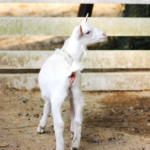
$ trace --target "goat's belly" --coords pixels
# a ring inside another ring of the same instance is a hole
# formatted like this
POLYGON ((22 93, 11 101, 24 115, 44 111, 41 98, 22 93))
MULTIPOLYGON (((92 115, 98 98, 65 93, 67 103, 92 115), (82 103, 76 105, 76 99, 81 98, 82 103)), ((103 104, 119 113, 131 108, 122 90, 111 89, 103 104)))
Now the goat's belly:
POLYGON ((69 81, 69 82, 73 83, 75 80, 75 76, 76 78, 75 72, 71 72, 73 73, 68 77, 69 81))

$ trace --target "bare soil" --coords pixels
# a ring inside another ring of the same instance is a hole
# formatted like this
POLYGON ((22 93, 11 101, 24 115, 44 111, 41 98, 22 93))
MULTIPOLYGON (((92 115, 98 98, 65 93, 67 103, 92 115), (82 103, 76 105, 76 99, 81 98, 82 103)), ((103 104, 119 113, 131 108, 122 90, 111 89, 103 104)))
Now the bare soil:
MULTIPOLYGON (((84 118, 83 121, 81 143, 80 150, 150 150, 150 91, 142 91, 140 92, 84 92, 85 100, 85 104, 83 114, 84 118)), ((55 138, 53 126, 52 115, 50 114, 48 118, 46 129, 44 134, 37 134, 36 130, 39 122, 42 116, 43 107, 44 103, 40 96, 40 92, 38 91, 27 92, 19 91, 14 91, 13 89, 9 89, 4 91, 0 91, 1 96, 0 105, 0 150, 24 150, 28 149, 47 150, 55 150, 55 138)), ((69 102, 70 101, 66 100, 61 110, 64 122, 65 122, 64 136, 65 142, 65 150, 69 150, 71 145, 70 128, 69 102)))

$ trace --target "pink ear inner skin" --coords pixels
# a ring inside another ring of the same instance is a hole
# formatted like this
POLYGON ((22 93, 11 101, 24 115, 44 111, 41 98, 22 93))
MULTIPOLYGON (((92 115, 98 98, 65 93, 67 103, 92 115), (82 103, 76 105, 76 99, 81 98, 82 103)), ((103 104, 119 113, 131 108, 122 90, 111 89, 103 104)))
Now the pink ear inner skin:
POLYGON ((82 35, 82 28, 80 24, 80 32, 82 35))
POLYGON ((71 76, 68 77, 70 82, 73 83, 75 80, 75 72, 72 72, 71 76))
POLYGON ((80 37, 83 35, 82 30, 81 24, 80 26, 80 37))

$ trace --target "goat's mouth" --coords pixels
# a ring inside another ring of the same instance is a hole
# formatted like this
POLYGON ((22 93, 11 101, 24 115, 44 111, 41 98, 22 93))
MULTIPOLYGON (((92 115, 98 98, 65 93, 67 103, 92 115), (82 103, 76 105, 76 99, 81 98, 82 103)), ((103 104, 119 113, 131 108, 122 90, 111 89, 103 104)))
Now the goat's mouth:
POLYGON ((106 40, 107 38, 107 36, 104 37, 99 39, 102 40, 106 40))
POLYGON ((106 41, 107 39, 107 35, 106 37, 100 38, 99 41, 102 42, 106 41))
POLYGON ((73 73, 68 77, 70 82, 73 83, 75 80, 75 72, 71 72, 73 73))

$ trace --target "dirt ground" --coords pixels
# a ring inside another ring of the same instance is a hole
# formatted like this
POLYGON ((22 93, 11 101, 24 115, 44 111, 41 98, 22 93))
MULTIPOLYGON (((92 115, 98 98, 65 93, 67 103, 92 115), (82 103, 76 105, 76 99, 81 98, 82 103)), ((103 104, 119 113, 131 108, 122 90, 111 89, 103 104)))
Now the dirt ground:
MULTIPOLYGON (((150 91, 142 91, 140 92, 84 92, 85 100, 85 104, 83 114, 83 122, 81 142, 80 150, 150 150, 150 91)), ((55 150, 55 138, 53 126, 52 115, 50 114, 48 118, 46 129, 44 134, 37 134, 36 130, 39 122, 42 116, 44 102, 41 100, 39 91, 26 92, 20 91, 15 91, 11 89, 10 90, 0 91, 1 98, 0 103, 0 150, 24 150, 28 149, 35 150, 55 150)), ((69 105, 69 101, 66 100, 62 109, 62 113, 63 119, 65 123, 64 135, 65 143, 65 150, 69 150, 71 145, 70 130, 70 122, 69 105)))

